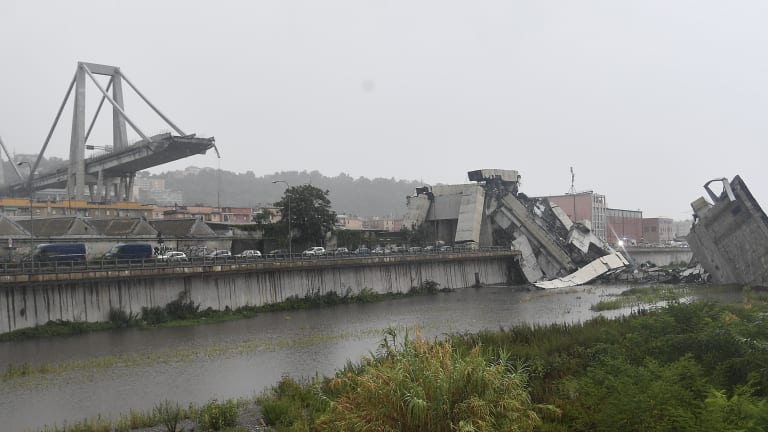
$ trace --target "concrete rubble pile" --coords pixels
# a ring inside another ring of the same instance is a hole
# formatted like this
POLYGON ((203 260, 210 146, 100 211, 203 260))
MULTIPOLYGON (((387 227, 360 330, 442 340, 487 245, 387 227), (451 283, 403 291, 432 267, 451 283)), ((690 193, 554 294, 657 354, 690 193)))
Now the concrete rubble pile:
POLYGON ((615 251, 592 232, 589 220, 573 222, 561 208, 544 198, 531 198, 519 192, 521 175, 515 170, 484 169, 467 172, 471 184, 425 186, 416 189, 416 193, 408 198, 408 209, 403 226, 414 229, 427 225, 436 243, 447 242, 462 247, 506 245, 522 253, 519 261, 522 272, 526 279, 540 288, 552 288, 583 284, 610 271, 629 265, 623 255, 615 251))
POLYGON ((766 287, 768 283, 768 218, 752 195, 741 177, 737 175, 730 183, 725 177, 709 181, 703 186, 712 202, 700 197, 691 203, 694 213, 694 222, 687 239, 695 259, 711 277, 712 282, 722 284, 739 284, 766 287), (722 184, 722 191, 716 194, 709 186, 718 182, 722 184))
POLYGON ((692 284, 697 284, 708 283, 712 277, 698 264, 685 268, 669 268, 661 267, 648 263, 643 263, 639 265, 627 267, 609 272, 602 276, 601 280, 607 282, 654 283, 675 284, 679 283, 692 284))
POLYGON ((519 174, 511 177, 499 170, 476 170, 468 173, 470 180, 482 183, 485 193, 485 212, 499 228, 512 238, 512 247, 522 253, 520 264, 526 278, 540 288, 554 288, 583 284, 609 271, 623 267, 628 264, 625 258, 592 233, 589 221, 572 222, 562 209, 543 198, 530 198, 519 192, 519 174))

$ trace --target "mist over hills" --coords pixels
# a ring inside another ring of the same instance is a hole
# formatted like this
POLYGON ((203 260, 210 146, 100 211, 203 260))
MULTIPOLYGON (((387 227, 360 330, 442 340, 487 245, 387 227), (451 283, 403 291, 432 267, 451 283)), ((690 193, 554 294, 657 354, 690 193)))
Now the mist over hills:
POLYGON ((422 185, 420 181, 378 178, 370 179, 363 177, 355 178, 343 173, 333 177, 328 177, 317 171, 292 171, 275 173, 258 177, 251 171, 239 173, 211 168, 190 167, 184 170, 166 172, 149 176, 156 178, 164 178, 166 189, 182 191, 185 205, 200 204, 228 206, 253 207, 272 204, 281 198, 286 187, 283 183, 272 184, 276 180, 282 180, 293 186, 309 184, 328 191, 333 208, 335 212, 365 216, 404 216, 406 209, 406 196, 412 194, 415 188, 422 185))

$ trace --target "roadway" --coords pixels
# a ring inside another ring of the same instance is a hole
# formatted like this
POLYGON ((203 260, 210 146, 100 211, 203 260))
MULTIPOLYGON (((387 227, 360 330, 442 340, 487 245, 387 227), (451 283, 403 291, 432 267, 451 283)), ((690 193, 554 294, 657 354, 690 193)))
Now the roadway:
POLYGON ((0 276, 10 275, 61 274, 99 272, 112 272, 124 270, 146 270, 175 268, 182 269, 204 269, 214 267, 224 267, 228 270, 245 270, 257 268, 286 268, 286 264, 295 264, 297 268, 309 263, 315 263, 319 265, 352 265, 384 260, 395 262, 405 259, 449 259, 474 255, 481 256, 504 254, 515 255, 519 253, 503 247, 486 247, 477 249, 460 249, 449 251, 429 251, 358 255, 352 254, 335 255, 329 254, 318 256, 305 256, 301 254, 254 257, 242 257, 234 256, 210 258, 205 256, 176 260, 160 260, 155 258, 130 260, 103 260, 99 259, 82 262, 32 262, 26 259, 16 263, 0 263, 0 276))

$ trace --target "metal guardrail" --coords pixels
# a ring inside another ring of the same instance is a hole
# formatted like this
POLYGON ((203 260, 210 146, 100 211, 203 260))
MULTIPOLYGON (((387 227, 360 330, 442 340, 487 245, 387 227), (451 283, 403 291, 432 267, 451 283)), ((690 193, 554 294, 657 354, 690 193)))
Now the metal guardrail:
POLYGON ((165 268, 176 268, 224 265, 245 265, 257 263, 282 263, 316 261, 365 260, 384 257, 433 256, 445 256, 455 254, 478 254, 490 252, 509 252, 510 248, 502 247, 485 247, 481 248, 454 248, 449 251, 436 250, 415 252, 395 252, 358 254, 350 253, 337 254, 329 253, 317 256, 305 255, 301 254, 253 257, 242 257, 234 256, 210 258, 206 257, 189 257, 185 260, 164 260, 155 258, 127 260, 100 260, 65 262, 39 262, 25 261, 14 263, 0 263, 0 275, 37 274, 53 274, 89 272, 165 268))

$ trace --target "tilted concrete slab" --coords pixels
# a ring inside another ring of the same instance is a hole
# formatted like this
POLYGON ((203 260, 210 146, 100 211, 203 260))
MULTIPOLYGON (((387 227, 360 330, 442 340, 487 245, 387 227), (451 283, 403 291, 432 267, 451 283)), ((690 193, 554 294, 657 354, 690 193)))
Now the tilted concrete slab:
POLYGON ((521 236, 512 241, 512 249, 519 251, 521 255, 518 261, 524 275, 529 282, 539 281, 544 275, 528 240, 525 236, 521 236))
POLYGON ((419 227, 426 220, 430 207, 430 201, 428 197, 424 195, 418 195, 416 196, 411 196, 407 197, 407 212, 403 221, 403 226, 409 229, 413 229, 415 227, 419 227))
MULTIPOLYGON (((570 271, 576 267, 572 260, 563 250, 537 222, 522 203, 515 197, 508 194, 501 198, 499 207, 496 215, 504 215, 503 220, 508 220, 516 225, 532 244, 534 247, 546 252, 550 259, 554 261, 560 268, 566 271, 570 271)), ((509 225, 509 222, 505 225, 499 224, 506 229, 509 225)), ((549 273, 548 276, 554 276, 549 273)))
POLYGON ((484 205, 485 193, 482 187, 478 186, 474 186, 465 190, 462 196, 455 238, 456 243, 474 242, 480 245, 480 236, 484 205))
POLYGON ((566 229, 570 230, 573 223, 570 218, 567 214, 558 204, 550 203, 551 209, 560 222, 561 222, 566 229))
POLYGON ((710 204, 700 197, 691 204, 694 211, 694 223, 686 239, 695 258, 712 277, 712 282, 727 284, 747 284, 757 286, 768 286, 768 218, 752 195, 743 180, 737 175, 729 184, 726 179, 720 179, 724 187, 723 192, 717 195, 709 187, 710 181, 704 186, 714 204, 710 204))
POLYGON ((534 282, 534 285, 539 288, 545 289, 562 288, 580 285, 587 283, 604 274, 612 270, 625 267, 630 263, 618 252, 596 259, 592 262, 567 276, 546 281, 534 282))

